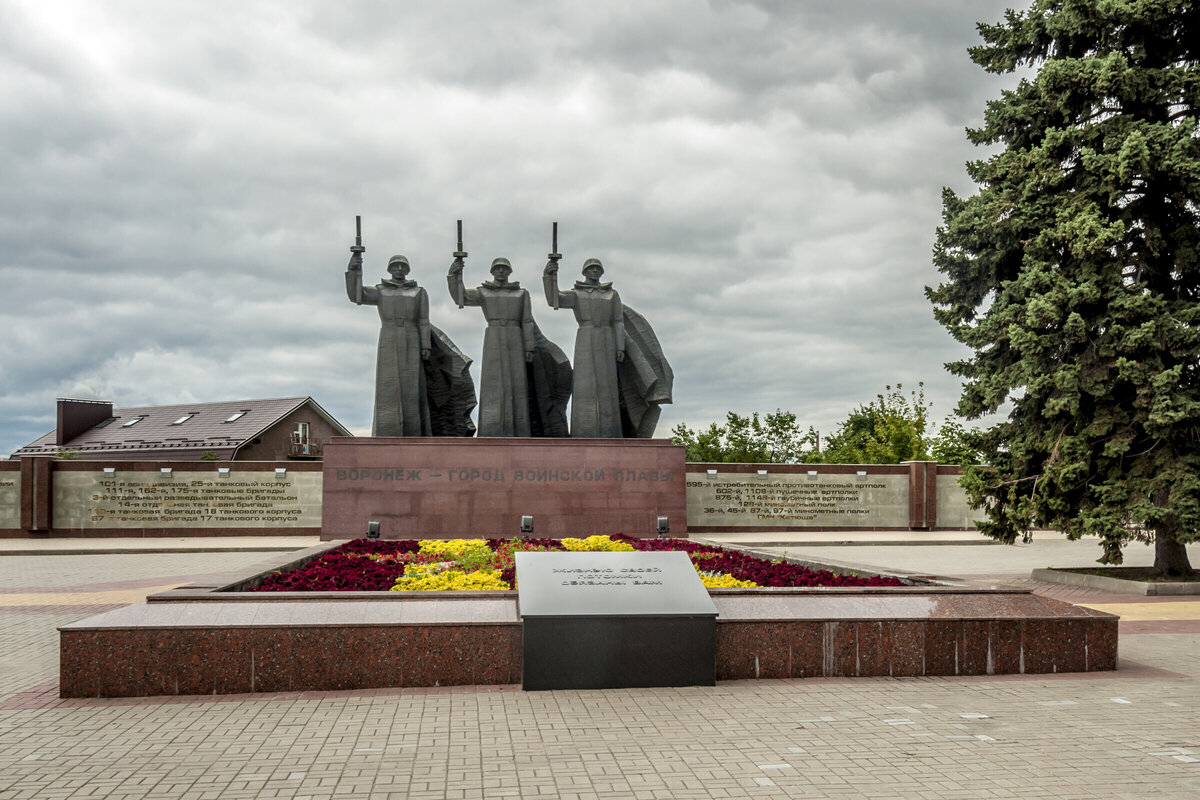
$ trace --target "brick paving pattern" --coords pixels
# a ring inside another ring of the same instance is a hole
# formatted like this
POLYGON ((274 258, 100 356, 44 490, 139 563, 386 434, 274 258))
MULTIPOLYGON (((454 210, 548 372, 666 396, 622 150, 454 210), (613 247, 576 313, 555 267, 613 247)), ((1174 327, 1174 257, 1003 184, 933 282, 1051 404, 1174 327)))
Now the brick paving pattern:
MULTIPOLYGON (((0 556, 0 798, 595 798, 1137 798, 1200 798, 1200 630, 1121 636, 1121 671, 1080 675, 723 682, 717 687, 524 693, 516 686, 104 700, 57 699, 57 626, 111 607, 129 592, 188 582, 262 561, 261 552, 82 556, 0 556)), ((1193 624, 1200 620, 1200 601, 1187 598, 1138 598, 1032 583, 1032 589, 1083 604, 1136 606, 1142 624, 1193 624)), ((994 547, 942 547, 937 574, 972 575, 971 563, 991 563, 994 547)), ((999 569, 987 579, 1018 583, 1029 578, 999 569)), ((858 547, 860 560, 878 563, 883 553, 858 547)))

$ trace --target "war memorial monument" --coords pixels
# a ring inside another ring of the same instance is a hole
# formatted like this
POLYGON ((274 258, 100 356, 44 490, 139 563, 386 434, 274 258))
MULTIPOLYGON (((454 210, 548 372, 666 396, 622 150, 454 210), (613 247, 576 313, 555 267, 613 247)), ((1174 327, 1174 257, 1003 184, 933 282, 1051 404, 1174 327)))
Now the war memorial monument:
POLYGON ((755 530, 794 530, 796 519, 889 530, 929 529, 947 515, 941 487, 956 475, 929 461, 890 465, 686 465, 684 447, 653 437, 661 405, 672 401, 672 373, 653 330, 619 295, 598 258, 582 261, 582 276, 568 289, 559 283, 556 227, 542 278, 548 313, 570 309, 578 322, 573 362, 537 328, 531 293, 512 278, 513 265, 502 256, 491 260, 490 279, 469 288, 460 226, 446 285, 458 309, 479 308, 486 323, 477 396, 468 359, 431 320, 429 298, 403 255, 389 258, 386 277, 372 286, 364 284, 361 234, 357 237, 344 278, 348 298, 357 305, 374 305, 379 315, 372 436, 331 438, 321 467, 321 545, 219 581, 180 587, 60 628, 60 695, 68 698, 507 684, 539 689, 712 685, 718 680, 852 676, 968 675, 1113 670, 1117 665, 1117 617, 1024 591, 908 581, 907 585, 706 589, 687 555, 678 548, 626 552, 523 551, 515 554, 515 590, 444 592, 376 591, 253 591, 271 576, 298 568, 348 541, 372 534, 385 539, 513 538, 521 534, 560 539, 606 532, 651 539, 668 523, 672 537, 751 524, 755 530), (478 431, 469 417, 478 400, 478 431))

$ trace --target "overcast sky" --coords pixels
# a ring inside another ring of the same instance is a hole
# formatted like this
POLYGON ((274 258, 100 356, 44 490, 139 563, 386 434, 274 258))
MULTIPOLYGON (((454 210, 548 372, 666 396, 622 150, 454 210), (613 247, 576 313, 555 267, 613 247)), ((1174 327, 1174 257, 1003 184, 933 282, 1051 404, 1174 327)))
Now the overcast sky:
POLYGON ((397 0, 196 0, 4 0, 0 13, 0 455, 54 428, 55 397, 106 399, 120 406, 310 395, 355 433, 370 433, 378 314, 346 300, 343 279, 356 214, 362 214, 367 280, 377 282, 391 253, 406 253, 431 299, 431 318, 478 364, 484 325, 478 309, 456 309, 444 282, 458 218, 464 221, 468 284, 484 281, 492 258, 505 255, 533 295, 535 317, 545 333, 570 355, 576 326, 570 312, 546 307, 539 281, 556 219, 566 284, 589 256, 601 258, 623 299, 651 322, 675 371, 675 404, 664 409, 659 436, 682 420, 695 428, 737 412, 788 410, 825 433, 889 384, 923 382, 937 420, 953 411, 960 385, 942 366, 964 352, 935 321, 921 287, 939 281, 930 259, 943 185, 970 192, 963 162, 985 154, 967 143, 963 128, 981 123, 984 104, 1015 80, 986 74, 967 58, 979 21, 997 22, 1008 4, 996 0, 818 1, 606 0, 599 2, 397 0))

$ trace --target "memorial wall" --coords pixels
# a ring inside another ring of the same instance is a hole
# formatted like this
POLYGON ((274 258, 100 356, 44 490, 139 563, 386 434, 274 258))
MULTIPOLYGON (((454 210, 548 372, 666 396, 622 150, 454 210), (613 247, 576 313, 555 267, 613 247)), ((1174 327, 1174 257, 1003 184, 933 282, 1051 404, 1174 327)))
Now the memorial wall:
POLYGON ((10 538, 44 534, 61 536, 194 535, 321 534, 325 539, 360 536, 367 518, 384 522, 386 535, 437 537, 515 535, 522 514, 535 516, 535 535, 562 536, 608 532, 653 535, 656 515, 669 516, 672 535, 723 531, 972 529, 976 515, 957 481, 960 468, 944 465, 807 465, 681 464, 676 448, 657 441, 638 444, 592 440, 548 444, 541 440, 506 449, 489 440, 457 440, 452 448, 429 441, 405 442, 404 458, 396 459, 392 443, 364 440, 368 454, 329 462, 247 462, 229 467, 191 462, 67 462, 41 458, 39 470, 32 463, 0 467, 0 534, 10 538))

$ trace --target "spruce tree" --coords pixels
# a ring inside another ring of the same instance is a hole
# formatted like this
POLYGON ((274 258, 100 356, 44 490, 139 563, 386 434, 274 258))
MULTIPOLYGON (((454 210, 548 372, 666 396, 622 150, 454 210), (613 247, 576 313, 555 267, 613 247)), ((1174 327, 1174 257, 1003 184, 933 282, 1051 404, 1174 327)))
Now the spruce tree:
POLYGON ((1032 527, 1055 527, 1071 538, 1098 534, 1104 563, 1121 564, 1123 546, 1134 540, 1155 542, 1155 571, 1174 574, 1191 570, 1183 544, 1196 540, 1200 524, 1200 129, 1198 122, 1200 21, 1197 3, 1181 0, 1037 0, 1023 13, 1008 11, 1002 24, 978 26, 984 43, 969 50, 972 60, 993 74, 1031 67, 1037 72, 987 105, 983 127, 967 131, 975 145, 1004 146, 996 155, 966 165, 979 191, 966 199, 944 189, 943 225, 938 229, 934 260, 945 282, 926 291, 939 321, 974 353, 946 367, 965 380, 958 413, 972 419, 1007 409, 1007 417, 977 437, 991 470, 970 470, 965 482, 970 496, 987 513, 982 532, 1009 543, 1032 527))

